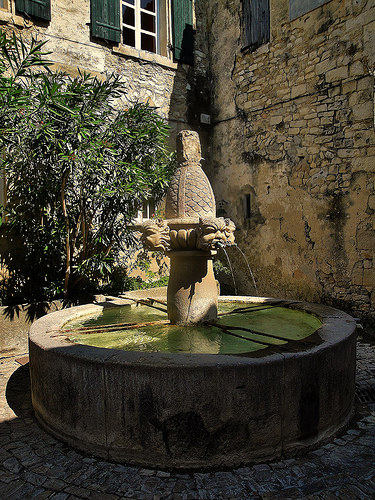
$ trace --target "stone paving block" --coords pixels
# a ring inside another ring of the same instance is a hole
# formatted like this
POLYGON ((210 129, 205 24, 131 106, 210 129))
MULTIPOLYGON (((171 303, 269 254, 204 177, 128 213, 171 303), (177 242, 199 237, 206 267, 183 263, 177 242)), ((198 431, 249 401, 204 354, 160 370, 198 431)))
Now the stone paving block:
POLYGON ((41 486, 45 482, 47 478, 46 477, 31 471, 24 471, 21 476, 26 482, 30 483, 35 486, 41 486))
POLYGON ((17 500, 29 498, 34 490, 34 486, 28 483, 23 483, 22 487, 12 494, 11 493, 8 497, 4 497, 8 500, 17 500))
POLYGON ((60 491, 64 490, 67 485, 64 481, 57 479, 47 479, 45 483, 44 482, 44 487, 45 487, 54 491, 60 491))
POLYGON ((30 500, 44 500, 48 498, 53 492, 50 490, 46 490, 43 488, 37 488, 31 493, 30 500))
POLYGON ((24 485, 25 484, 23 481, 19 480, 15 480, 7 484, 0 482, 0 498, 8 499, 11 495, 15 495, 24 485))
POLYGON ((64 491, 69 494, 77 496, 81 498, 88 498, 90 495, 92 493, 83 488, 81 488, 74 486, 68 486, 64 491))
POLYGON ((21 472, 22 468, 21 464, 17 458, 11 456, 11 457, 4 460, 2 464, 4 468, 10 472, 17 474, 21 472))
POLYGON ((18 475, 13 473, 8 472, 10 471, 5 471, 0 469, 0 484, 3 483, 7 484, 18 479, 18 475))
POLYGON ((90 498, 90 500, 118 500, 119 497, 117 495, 107 494, 99 492, 92 492, 88 498, 90 498))
POLYGON ((158 471, 156 474, 157 477, 165 478, 169 478, 171 474, 169 473, 171 472, 163 471, 158 471))
POLYGON ((57 493, 55 493, 50 496, 49 498, 52 500, 65 500, 71 496, 67 493, 61 492, 57 493))

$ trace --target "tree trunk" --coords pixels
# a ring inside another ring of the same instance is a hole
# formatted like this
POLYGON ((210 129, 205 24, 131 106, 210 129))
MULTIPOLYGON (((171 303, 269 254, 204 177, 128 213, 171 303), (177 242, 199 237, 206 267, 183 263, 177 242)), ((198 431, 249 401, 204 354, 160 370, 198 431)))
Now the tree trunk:
POLYGON ((65 250, 66 254, 65 276, 64 285, 64 298, 67 298, 68 294, 68 290, 71 268, 71 258, 70 235, 70 227, 65 198, 65 193, 66 183, 68 179, 69 173, 67 170, 63 176, 61 188, 61 197, 62 209, 64 217, 66 234, 65 250))

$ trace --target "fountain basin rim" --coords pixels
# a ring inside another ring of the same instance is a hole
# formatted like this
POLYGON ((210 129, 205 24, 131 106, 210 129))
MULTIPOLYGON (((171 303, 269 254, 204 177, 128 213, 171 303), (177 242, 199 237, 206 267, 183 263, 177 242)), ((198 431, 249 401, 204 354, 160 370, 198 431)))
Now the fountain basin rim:
MULTIPOLYGON (((54 312, 39 319, 31 326, 29 334, 29 341, 44 349, 51 350, 58 349, 63 356, 65 350, 69 352, 69 356, 77 358, 91 359, 107 361, 114 360, 142 366, 175 365, 188 367, 226 365, 243 365, 264 363, 265 358, 269 361, 280 359, 304 357, 329 348, 347 340, 356 330, 356 321, 348 314, 328 306, 299 301, 293 302, 288 308, 306 312, 315 316, 322 321, 321 327, 315 332, 321 339, 321 343, 306 348, 302 351, 297 352, 269 353, 265 352, 260 356, 255 356, 224 354, 145 352, 119 350, 73 343, 62 336, 56 336, 66 323, 76 319, 96 313, 100 313, 104 308, 122 305, 132 306, 135 304, 125 299, 121 301, 108 301, 103 303, 78 306, 54 312)), ((219 302, 228 302, 269 304, 276 303, 279 299, 264 297, 234 296, 221 296, 219 302)))

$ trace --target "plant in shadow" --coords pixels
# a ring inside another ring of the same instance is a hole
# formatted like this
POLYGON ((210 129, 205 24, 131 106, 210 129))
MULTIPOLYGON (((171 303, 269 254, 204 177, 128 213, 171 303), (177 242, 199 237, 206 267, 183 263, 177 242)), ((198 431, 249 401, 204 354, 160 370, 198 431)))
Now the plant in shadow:
POLYGON ((44 44, 32 39, 29 44, 14 36, 10 39, 0 30, 0 145, 4 151, 3 165, 7 182, 7 202, 2 211, 3 220, 6 224, 2 231, 7 243, 2 246, 1 257, 8 271, 2 293, 5 302, 47 300, 58 296, 71 297, 79 293, 90 293, 109 281, 119 255, 135 242, 128 227, 142 203, 151 198, 157 201, 164 193, 174 168, 174 157, 165 146, 169 128, 156 112, 147 105, 137 103, 127 108, 121 107, 121 98, 124 93, 119 77, 112 75, 102 80, 80 72, 74 78, 66 74, 50 71, 49 62, 45 60, 44 44))

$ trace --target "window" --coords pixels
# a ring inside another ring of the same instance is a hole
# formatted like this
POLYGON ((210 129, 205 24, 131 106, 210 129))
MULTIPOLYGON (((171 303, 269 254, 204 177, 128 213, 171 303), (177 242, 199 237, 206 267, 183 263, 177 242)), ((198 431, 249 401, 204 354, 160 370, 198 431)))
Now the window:
POLYGON ((158 209, 157 208, 154 200, 150 199, 149 201, 144 202, 142 207, 138 211, 137 216, 134 220, 135 225, 136 224, 141 224, 145 221, 155 217, 158 209))
POLYGON ((290 0, 290 19, 293 20, 302 15, 324 4, 329 2, 331 0, 290 0))
POLYGON ((252 214, 251 209, 251 194, 246 194, 244 197, 243 201, 244 203, 244 213, 245 219, 250 219, 252 214))
POLYGON ((0 9, 7 9, 8 7, 7 0, 0 0, 0 9))
POLYGON ((142 219, 144 220, 149 219, 153 217, 155 217, 155 210, 156 212, 155 205, 155 201, 152 199, 143 204, 142 215, 142 219))
POLYGON ((270 15, 269 0, 242 0, 243 10, 243 49, 250 48, 250 50, 254 50, 263 44, 268 42, 270 39, 270 15))
POLYGON ((193 57, 193 0, 105 0, 91 0, 91 33, 94 37, 121 44, 137 51, 145 51, 165 56, 169 55, 169 47, 173 48, 174 59, 192 65, 193 57), (168 36, 172 32, 174 36, 168 36))
POLYGON ((17 11, 31 17, 49 21, 51 20, 51 15, 50 0, 15 0, 15 6, 17 11))
POLYGON ((159 46, 158 25, 159 21, 158 8, 158 0, 122 0, 122 27, 123 43, 135 48, 155 53, 159 53, 159 46))

